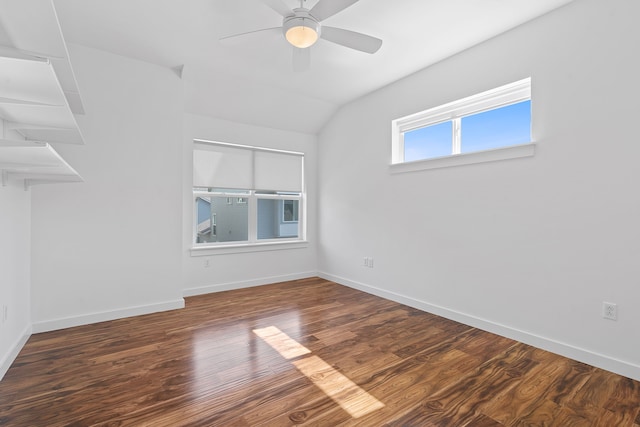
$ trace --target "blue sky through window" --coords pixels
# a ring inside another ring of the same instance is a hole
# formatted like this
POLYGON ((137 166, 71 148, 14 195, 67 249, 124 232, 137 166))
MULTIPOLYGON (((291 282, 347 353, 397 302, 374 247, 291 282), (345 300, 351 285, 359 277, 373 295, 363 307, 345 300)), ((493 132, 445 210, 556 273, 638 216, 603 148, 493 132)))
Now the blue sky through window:
MULTIPOLYGON (((531 142, 531 101, 528 100, 467 116, 461 118, 461 153, 465 153, 526 143, 531 142)), ((453 129, 452 120, 413 130, 404 133, 404 161, 407 162, 450 155, 453 154, 453 129)))
POLYGON ((409 131, 404 134, 404 161, 412 161, 450 155, 452 154, 452 121, 441 123, 409 131))
POLYGON ((531 141, 531 132, 530 128, 531 118, 531 100, 522 102, 491 110, 468 116, 462 118, 461 131, 461 152, 463 153, 527 143, 531 141))

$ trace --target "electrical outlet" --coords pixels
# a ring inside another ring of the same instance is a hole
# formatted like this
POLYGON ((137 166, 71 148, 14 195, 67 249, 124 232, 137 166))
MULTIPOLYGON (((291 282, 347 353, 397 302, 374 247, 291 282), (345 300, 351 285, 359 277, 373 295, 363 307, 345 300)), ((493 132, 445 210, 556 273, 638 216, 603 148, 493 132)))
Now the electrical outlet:
POLYGON ((373 268, 374 264, 373 266, 373 258, 371 257, 369 258, 369 262, 368 266, 369 268, 373 268))
POLYGON ((204 266, 205 268, 209 268, 211 265, 211 260, 208 258, 207 257, 204 261, 204 266))
POLYGON ((363 265, 364 267, 368 267, 369 263, 369 259, 368 257, 364 257, 363 260, 363 265))
POLYGON ((618 315, 617 304, 608 302, 603 302, 602 311, 602 316, 603 318, 612 320, 617 321, 618 315))

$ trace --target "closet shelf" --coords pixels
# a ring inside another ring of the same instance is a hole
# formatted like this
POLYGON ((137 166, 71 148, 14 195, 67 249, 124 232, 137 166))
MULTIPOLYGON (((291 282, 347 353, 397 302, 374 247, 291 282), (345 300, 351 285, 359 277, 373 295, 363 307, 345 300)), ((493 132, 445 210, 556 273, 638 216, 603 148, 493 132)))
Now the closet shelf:
POLYGON ((0 140, 0 170, 2 174, 2 183, 5 187, 10 179, 24 180, 25 189, 32 185, 51 183, 78 182, 83 181, 80 175, 46 142, 0 140))
POLYGON ((26 59, 0 55, 0 117, 5 123, 5 129, 16 131, 27 140, 80 144, 84 142, 73 113, 50 61, 42 58, 26 59))
POLYGON ((79 182, 83 180, 78 173, 63 159, 49 143, 83 144, 84 142, 64 91, 49 58, 29 54, 14 48, 4 46, 0 51, 0 131, 0 163, 2 185, 7 186, 10 181, 22 180, 26 191, 31 185, 50 183, 79 182))

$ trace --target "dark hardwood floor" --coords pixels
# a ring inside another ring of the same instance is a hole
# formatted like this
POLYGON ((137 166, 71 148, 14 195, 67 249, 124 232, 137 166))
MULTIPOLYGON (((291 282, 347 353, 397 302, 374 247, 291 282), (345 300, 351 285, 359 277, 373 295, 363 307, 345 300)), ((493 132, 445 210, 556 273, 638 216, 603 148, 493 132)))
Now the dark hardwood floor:
POLYGON ((184 309, 33 335, 0 384, 0 425, 5 426, 285 426, 301 424, 319 426, 359 425, 364 426, 604 426, 640 427, 640 383, 635 381, 501 337, 317 278, 188 298, 184 309))

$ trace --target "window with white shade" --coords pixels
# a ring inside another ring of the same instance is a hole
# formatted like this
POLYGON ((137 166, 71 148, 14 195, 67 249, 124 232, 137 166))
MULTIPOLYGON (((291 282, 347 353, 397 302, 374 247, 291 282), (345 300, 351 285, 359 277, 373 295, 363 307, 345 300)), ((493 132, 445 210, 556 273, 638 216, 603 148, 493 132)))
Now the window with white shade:
POLYGON ((304 157, 303 153, 199 140, 195 140, 193 152, 193 194, 195 203, 194 212, 194 247, 212 247, 300 241, 304 239, 303 216, 304 184, 304 157))

